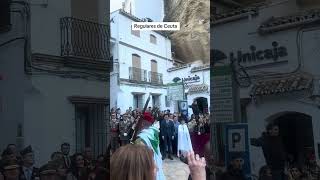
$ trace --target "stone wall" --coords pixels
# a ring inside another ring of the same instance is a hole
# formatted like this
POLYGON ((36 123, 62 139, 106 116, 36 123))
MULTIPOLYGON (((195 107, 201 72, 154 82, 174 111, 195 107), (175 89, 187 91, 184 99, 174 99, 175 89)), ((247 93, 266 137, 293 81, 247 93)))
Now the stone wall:
POLYGON ((181 27, 180 31, 173 32, 169 35, 172 40, 172 50, 175 52, 176 58, 180 59, 186 62, 192 62, 200 59, 205 62, 209 62, 209 55, 210 57, 209 48, 209 34, 210 0, 164 0, 165 8, 165 16, 164 21, 179 22, 181 23, 181 27))

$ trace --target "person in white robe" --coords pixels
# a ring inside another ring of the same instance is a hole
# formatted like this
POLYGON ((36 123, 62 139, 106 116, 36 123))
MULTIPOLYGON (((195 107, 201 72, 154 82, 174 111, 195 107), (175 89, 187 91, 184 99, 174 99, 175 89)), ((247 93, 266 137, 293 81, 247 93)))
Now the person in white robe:
POLYGON ((182 154, 183 153, 193 151, 192 145, 191 143, 190 134, 187 125, 186 125, 184 120, 182 120, 181 123, 178 128, 178 143, 177 156, 180 157, 180 150, 182 154))

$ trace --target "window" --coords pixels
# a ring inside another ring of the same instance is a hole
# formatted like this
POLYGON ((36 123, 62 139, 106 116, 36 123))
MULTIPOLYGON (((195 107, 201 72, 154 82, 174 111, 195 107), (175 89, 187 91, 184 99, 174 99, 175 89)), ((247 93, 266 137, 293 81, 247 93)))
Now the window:
POLYGON ((135 36, 140 37, 140 31, 136 30, 132 30, 131 28, 131 34, 135 36))
POLYGON ((150 37, 150 42, 154 44, 157 44, 157 40, 156 36, 155 36, 151 34, 150 37))
POLYGON ((143 94, 134 94, 133 97, 133 107, 134 109, 139 108, 141 110, 142 110, 144 106, 143 101, 143 94))
POLYGON ((170 107, 170 102, 167 95, 166 97, 165 95, 165 103, 166 107, 170 107))
POLYGON ((107 140, 108 126, 106 126, 109 118, 109 105, 105 103, 109 100, 107 99, 94 98, 84 97, 70 97, 70 101, 74 104, 75 120, 76 139, 75 137, 76 143, 76 151, 81 152, 84 147, 90 146, 93 151, 93 155, 96 156, 104 153, 107 146, 107 140))

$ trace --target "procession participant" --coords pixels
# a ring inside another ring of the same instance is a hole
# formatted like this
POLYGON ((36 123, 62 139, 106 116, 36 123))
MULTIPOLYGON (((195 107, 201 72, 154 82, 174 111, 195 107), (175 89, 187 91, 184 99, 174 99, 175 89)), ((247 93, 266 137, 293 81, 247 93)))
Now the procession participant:
POLYGON ((123 119, 124 120, 120 122, 119 126, 120 136, 121 146, 128 144, 130 139, 129 138, 129 134, 131 127, 131 122, 127 119, 130 118, 126 115, 124 115, 123 119))
POLYGON ((183 153, 191 151, 193 151, 192 145, 191 143, 190 134, 187 125, 186 125, 184 120, 182 118, 181 123, 178 127, 178 147, 177 156, 180 157, 180 150, 183 153))
POLYGON ((159 143, 159 127, 155 124, 154 123, 154 119, 151 115, 150 113, 145 112, 145 111, 150 100, 150 94, 149 96, 143 110, 144 113, 142 117, 138 119, 137 126, 136 124, 134 135, 133 133, 132 143, 137 144, 144 145, 152 149, 153 153, 153 158, 157 167, 158 167, 158 170, 156 174, 156 180, 165 180, 164 171, 163 173, 162 164, 162 156, 160 152, 159 143))
POLYGON ((172 160, 174 159, 171 157, 172 153, 172 141, 174 138, 174 125, 172 121, 171 122, 167 113, 164 117, 164 121, 161 122, 160 127, 160 134, 163 141, 163 155, 162 159, 164 160, 166 157, 168 151, 168 158, 172 160))
POLYGON ((112 154, 119 146, 119 122, 117 118, 116 119, 116 114, 112 114, 110 125, 111 129, 111 146, 112 154))
POLYGON ((22 161, 22 166, 20 172, 20 180, 32 180, 39 179, 39 168, 34 167, 34 153, 31 146, 29 146, 27 147, 21 151, 22 161))
POLYGON ((172 142, 173 148, 173 152, 176 156, 178 152, 178 132, 179 126, 180 124, 178 120, 178 116, 177 115, 173 117, 173 121, 175 129, 174 134, 174 140, 172 142))

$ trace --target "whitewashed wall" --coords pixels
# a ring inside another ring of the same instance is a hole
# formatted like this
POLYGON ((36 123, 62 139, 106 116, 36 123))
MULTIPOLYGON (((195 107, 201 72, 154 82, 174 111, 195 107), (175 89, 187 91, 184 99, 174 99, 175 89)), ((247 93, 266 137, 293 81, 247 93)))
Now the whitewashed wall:
POLYGON ((105 83, 94 81, 90 81, 79 79, 69 79, 43 75, 41 76, 35 77, 29 82, 33 85, 26 90, 24 105, 25 123, 24 129, 26 134, 25 139, 25 145, 31 144, 34 148, 36 152, 36 162, 41 165, 49 160, 51 153, 60 149, 60 144, 63 142, 70 142, 72 152, 75 152, 76 139, 75 132, 75 111, 74 106, 67 98, 71 96, 108 97, 109 89, 105 83))
MULTIPOLYGON (((300 60, 301 62, 301 71, 311 73, 317 81, 319 78, 319 71, 320 63, 318 60, 320 56, 319 51, 320 27, 298 31, 298 29, 291 29, 271 34, 264 36, 260 36, 257 32, 259 25, 271 17, 286 16, 296 13, 303 8, 296 6, 295 1, 280 1, 282 2, 260 8, 258 17, 249 18, 245 20, 241 20, 215 26, 214 31, 215 36, 212 35, 211 48, 221 50, 228 55, 231 52, 237 53, 238 49, 246 52, 250 52, 250 45, 255 45, 259 49, 263 50, 272 48, 271 43, 276 40, 280 46, 287 47, 288 55, 282 60, 289 60, 287 64, 280 65, 248 71, 250 75, 261 75, 262 78, 265 72, 271 72, 288 73, 294 71, 298 66, 300 60), (298 58, 298 50, 297 45, 301 46, 301 59, 298 58)), ((312 116, 313 121, 314 137, 315 143, 319 143, 320 139, 319 134, 320 125, 318 120, 319 118, 319 109, 313 105, 300 103, 294 100, 289 101, 281 98, 265 101, 258 105, 251 103, 247 106, 247 118, 249 126, 249 138, 254 137, 259 137, 265 128, 266 123, 266 119, 275 114, 285 111, 291 111, 303 113, 312 116)), ((259 168, 265 164, 261 148, 258 148, 250 146, 250 156, 253 173, 258 173, 259 168)), ((243 88, 240 90, 241 98, 249 97, 249 92, 250 88, 243 88)), ((315 152, 318 152, 317 146, 315 144, 315 152)), ((225 63, 230 63, 226 61, 225 63)))
POLYGON ((112 19, 113 18, 114 23, 111 23, 111 36, 121 42, 123 42, 129 44, 133 46, 153 53, 163 57, 167 59, 172 59, 171 50, 171 41, 163 36, 153 31, 140 31, 140 37, 137 37, 131 34, 131 23, 134 22, 134 21, 125 16, 124 16, 120 14, 119 16, 119 11, 116 11, 111 14, 110 18, 112 19), (157 44, 154 44, 150 43, 150 34, 154 34, 157 38, 157 44))
MULTIPOLYGON (((165 96, 167 95, 167 91, 165 88, 161 88, 151 87, 153 88, 147 87, 143 87, 143 85, 139 86, 139 87, 131 85, 121 85, 120 88, 120 92, 118 93, 117 104, 118 102, 118 107, 120 107, 122 111, 123 112, 130 107, 133 107, 133 96, 132 92, 134 92, 145 93, 143 101, 145 102, 147 99, 150 93, 162 94, 160 96, 160 109, 162 110, 170 108, 165 106, 165 96)), ((149 103, 149 106, 152 107, 152 98, 149 103)))

